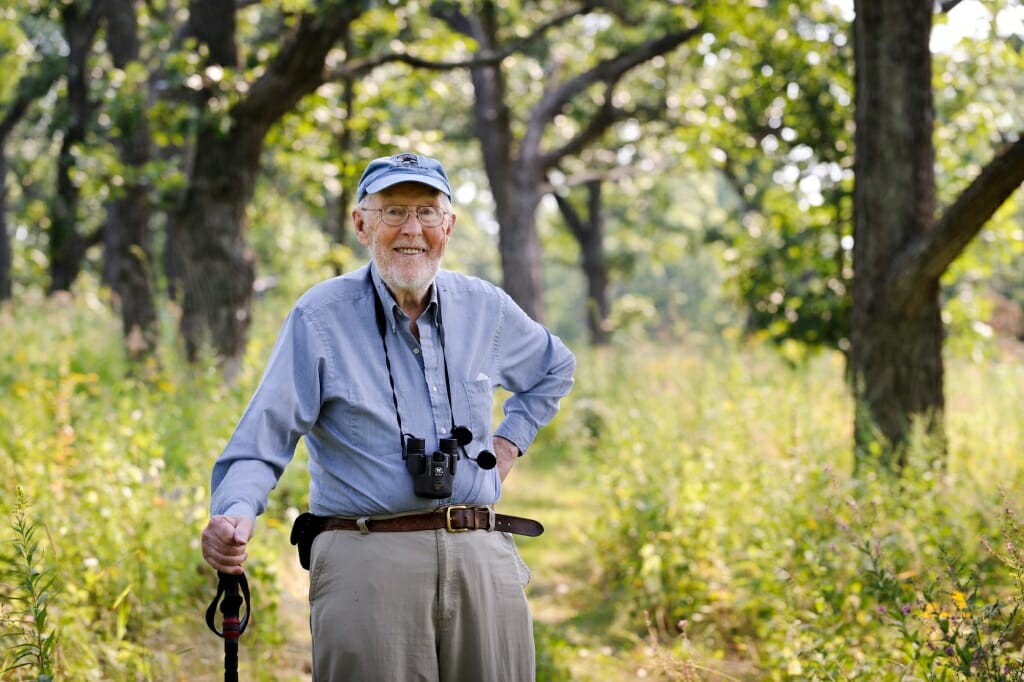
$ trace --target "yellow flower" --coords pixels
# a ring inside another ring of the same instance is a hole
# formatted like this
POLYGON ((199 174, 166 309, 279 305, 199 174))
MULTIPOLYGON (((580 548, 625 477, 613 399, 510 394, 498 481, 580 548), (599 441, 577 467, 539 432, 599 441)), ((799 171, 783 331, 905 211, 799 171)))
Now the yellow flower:
POLYGON ((953 601, 959 610, 964 610, 967 605, 966 596, 960 591, 954 591, 951 596, 953 601))
POLYGON ((944 619, 948 619, 950 615, 948 611, 942 610, 934 603, 927 603, 922 612, 922 618, 935 620, 944 619))

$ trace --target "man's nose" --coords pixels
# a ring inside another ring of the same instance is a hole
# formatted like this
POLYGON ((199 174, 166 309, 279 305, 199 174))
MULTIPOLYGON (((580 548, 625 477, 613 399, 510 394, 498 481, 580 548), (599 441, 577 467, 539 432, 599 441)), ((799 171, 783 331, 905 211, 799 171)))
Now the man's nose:
POLYGON ((417 211, 409 209, 407 213, 406 218, 401 227, 403 232, 410 231, 421 232, 423 227, 419 219, 417 211))

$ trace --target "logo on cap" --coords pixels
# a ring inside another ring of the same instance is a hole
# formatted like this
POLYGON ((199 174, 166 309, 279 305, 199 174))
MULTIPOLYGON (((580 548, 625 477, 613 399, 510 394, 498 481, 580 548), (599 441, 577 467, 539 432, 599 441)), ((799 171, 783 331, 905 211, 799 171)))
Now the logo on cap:
POLYGON ((394 156, 393 158, 396 165, 411 167, 418 167, 420 166, 417 155, 406 153, 405 153, 394 156))

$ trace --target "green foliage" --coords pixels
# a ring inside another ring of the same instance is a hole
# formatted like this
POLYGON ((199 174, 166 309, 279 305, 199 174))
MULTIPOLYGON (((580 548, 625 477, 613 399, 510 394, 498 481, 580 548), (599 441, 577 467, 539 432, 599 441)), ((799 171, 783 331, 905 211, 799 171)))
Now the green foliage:
MULTIPOLYGON (((3 328, 21 342, 0 348, 0 467, 6 474, 0 485, 0 499, 13 500, 18 486, 29 499, 47 501, 41 510, 57 562, 52 565, 60 586, 60 611, 50 611, 49 626, 62 632, 57 655, 65 679, 165 679, 185 665, 216 665, 216 655, 182 655, 196 647, 202 653, 202 614, 215 586, 215 576, 201 559, 197 538, 208 517, 209 473, 212 462, 234 424, 258 375, 254 369, 244 374, 239 388, 223 388, 215 366, 185 367, 167 343, 164 357, 132 378, 118 348, 119 325, 93 291, 84 297, 94 303, 73 308, 65 298, 37 302, 14 317, 4 312, 3 328)), ((260 585, 275 583, 275 569, 263 551, 255 550, 248 572, 257 594, 258 619, 248 640, 264 647, 272 664, 283 629, 277 626, 277 592, 260 590, 260 585)), ((280 536, 281 528, 271 526, 263 534, 271 548, 280 536)), ((255 343, 250 352, 267 354, 267 341, 255 343)), ((261 365, 261 358, 252 357, 249 366, 261 365)))
MULTIPOLYGON (((921 440, 902 480, 874 473, 852 480, 851 411, 841 354, 821 354, 800 365, 788 365, 767 347, 713 343, 691 334, 683 346, 643 344, 638 337, 599 354, 581 354, 577 387, 531 451, 564 463, 572 478, 566 518, 576 533, 583 563, 570 589, 581 596, 571 627, 537 621, 539 679, 576 679, 582 657, 578 628, 585 623, 602 638, 589 661, 606 673, 622 658, 664 679, 698 679, 706 671, 746 671, 747 679, 940 679, 939 673, 1017 665, 1022 631, 1014 611, 1021 598, 1024 537, 1003 509, 1011 509, 1022 479, 1024 372, 1019 364, 975 365, 950 357, 947 466, 935 467, 932 446, 921 440)), ((99 292, 87 291, 80 306, 60 297, 22 309, 0 308, 0 322, 20 343, 0 347, 0 422, 10 426, 0 432, 0 499, 16 500, 19 485, 30 500, 47 500, 32 527, 45 528, 54 553, 34 555, 41 574, 53 570, 48 615, 33 625, 61 635, 52 652, 57 674, 69 679, 200 678, 220 664, 219 640, 204 631, 201 618, 215 581, 199 555, 198 538, 207 516, 209 470, 256 382, 292 292, 271 290, 257 305, 253 341, 237 387, 223 387, 214 366, 186 367, 175 355, 170 309, 164 311, 167 334, 160 358, 133 379, 116 343, 118 328, 99 292)), ((250 552, 249 577, 254 591, 255 619, 242 640, 242 665, 257 679, 299 679, 308 656, 303 591, 287 536, 289 508, 305 508, 307 479, 302 448, 275 491, 250 552)), ((544 556, 531 558, 537 580, 551 570, 544 556)))
MULTIPOLYGON (((569 21, 547 24, 566 9, 561 2, 494 2, 498 48, 516 46, 502 64, 514 137, 518 137, 545 91, 625 47, 700 21, 702 36, 628 73, 616 87, 615 104, 630 113, 589 150, 551 170, 551 184, 613 170, 618 197, 606 192, 607 255, 615 332, 663 335, 693 328, 715 332, 738 325, 737 306, 746 329, 776 342, 793 357, 798 346, 846 349, 851 264, 852 106, 851 25, 835 2, 754 3, 733 0, 712 4, 621 2, 604 4, 569 21)), ((452 263, 500 281, 493 211, 470 115, 473 93, 467 69, 416 69, 400 63, 387 63, 323 85, 269 131, 246 236, 259 253, 259 273, 297 287, 311 264, 317 273, 352 268, 362 256, 350 233, 349 205, 358 174, 368 159, 406 147, 441 156, 452 171, 460 212, 452 263), (277 248, 282 241, 301 256, 277 248)), ((137 6, 140 57, 122 69, 114 68, 101 32, 89 59, 91 116, 84 145, 75 150, 74 180, 80 194, 78 234, 88 235, 102 224, 108 202, 137 181, 150 193, 157 264, 175 211, 182 203, 193 139, 200 125, 231 126, 232 109, 266 71, 306 1, 282 7, 256 3, 239 8, 235 18, 239 61, 235 67, 209 66, 205 47, 179 37, 181 15, 163 4, 137 6), (153 143, 151 160, 138 171, 126 167, 111 143, 137 123, 142 105, 153 143)), ((1 3, 0 56, 12 76, 53 72, 7 142, 14 292, 46 286, 56 150, 65 121, 60 3, 29 3, 29 13, 9 1, 1 3)), ((940 205, 949 204, 1001 144, 1019 131, 1020 38, 991 29, 990 37, 965 39, 935 58, 936 142, 940 205)), ((1017 206, 1001 211, 947 275, 945 314, 954 339, 980 354, 991 352, 989 313, 1003 302, 1024 300, 1017 274, 1024 252, 1017 206)), ((460 62, 483 48, 439 18, 446 8, 468 10, 466 3, 369 3, 331 57, 330 70, 400 52, 436 62, 460 62)), ((604 85, 591 88, 555 114, 545 131, 544 151, 555 151, 578 134, 606 97, 604 85)), ((576 267, 577 248, 562 232, 561 221, 542 207, 540 220, 548 281, 565 280, 565 265, 576 267)), ((565 334, 582 324, 582 294, 577 287, 551 293, 551 317, 565 334)), ((87 250, 85 270, 97 275, 103 267, 101 249, 87 250)), ((5 79, 0 101, 9 105, 18 78, 5 79)), ((957 18, 938 13, 939 28, 957 18)), ((1011 2, 993 3, 992 16, 1011 2)))
POLYGON ((739 661, 754 665, 765 679, 971 679, 982 670, 1019 669, 1021 628, 1015 612, 1021 602, 1020 567, 1015 558, 999 561, 980 539, 998 535, 1000 486, 1015 488, 1021 480, 1015 454, 1024 444, 1024 424, 1018 411, 1003 406, 1020 400, 1020 367, 999 369, 956 363, 951 380, 959 389, 951 414, 949 465, 921 438, 902 479, 875 473, 851 479, 850 404, 842 379, 844 367, 840 354, 820 356, 795 369, 761 347, 738 350, 697 343, 676 353, 660 348, 584 358, 579 384, 563 414, 562 431, 575 435, 574 466, 596 503, 583 542, 594 549, 591 603, 615 603, 615 630, 640 638, 648 616, 666 641, 685 632, 687 648, 676 655, 712 668, 739 661), (958 604, 962 596, 966 604, 945 620, 929 617, 926 603, 958 604))
POLYGON ((54 678, 57 631, 50 626, 49 615, 56 575, 52 564, 43 564, 37 537, 38 525, 27 517, 28 502, 21 487, 16 490, 11 525, 14 534, 12 558, 4 558, 1 587, 5 603, 0 603, 0 642, 4 649, 2 658, 4 679, 34 679, 40 682, 51 682, 54 678))
POLYGON ((704 150, 703 164, 718 171, 729 190, 723 205, 732 215, 709 231, 709 238, 721 240, 729 246, 725 254, 733 270, 732 290, 748 311, 746 330, 781 344, 795 341, 810 347, 847 348, 849 287, 852 276, 852 147, 853 51, 849 23, 840 16, 838 7, 815 2, 769 3, 751 23, 749 8, 740 3, 721 13, 716 5, 702 49, 704 63, 691 84, 680 91, 686 102, 685 120, 696 125, 677 128, 677 134, 689 147, 704 150))
MULTIPOLYGON (((868 579, 867 589, 879 598, 878 610, 900 637, 899 661, 908 670, 928 680, 1024 680, 1024 664, 1018 643, 1020 628, 1018 613, 1024 593, 1019 590, 1004 603, 999 600, 985 603, 975 575, 970 568, 941 551, 939 559, 945 568, 935 579, 922 587, 915 587, 913 580, 894 575, 891 567, 887 567, 879 543, 865 543, 861 550, 870 566, 863 572, 868 579)), ((1020 572, 1014 574, 1019 584, 1020 572)))
POLYGON ((564 661, 571 646, 552 629, 542 624, 535 624, 536 668, 537 682, 568 682, 572 679, 564 661))

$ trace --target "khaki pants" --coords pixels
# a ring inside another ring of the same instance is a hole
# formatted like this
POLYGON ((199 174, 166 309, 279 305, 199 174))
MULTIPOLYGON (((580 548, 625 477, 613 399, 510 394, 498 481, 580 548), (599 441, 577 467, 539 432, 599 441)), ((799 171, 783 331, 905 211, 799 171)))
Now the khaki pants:
POLYGON ((480 530, 458 533, 441 530, 363 534, 353 531, 328 531, 317 536, 311 552, 310 595, 314 678, 315 682, 532 682, 535 678, 535 656, 531 616, 524 592, 530 573, 520 558, 511 535, 480 530))

